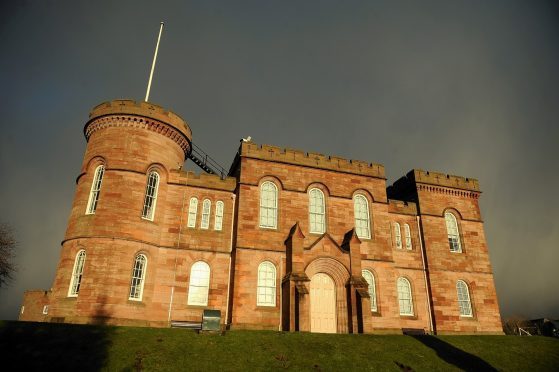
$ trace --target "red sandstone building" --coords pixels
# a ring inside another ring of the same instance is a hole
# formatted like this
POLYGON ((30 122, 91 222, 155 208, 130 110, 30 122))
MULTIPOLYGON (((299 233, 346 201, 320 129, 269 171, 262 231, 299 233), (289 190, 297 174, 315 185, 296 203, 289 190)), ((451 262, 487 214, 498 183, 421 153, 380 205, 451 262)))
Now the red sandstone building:
POLYGON ((49 291, 26 291, 19 320, 159 326, 168 326, 173 322, 200 322, 204 308, 220 310, 224 327, 343 333, 398 333, 405 329, 420 329, 430 333, 502 333, 501 320, 478 201, 480 192, 477 180, 414 169, 387 188, 384 166, 242 141, 227 177, 203 173, 199 175, 180 170, 192 151, 192 135, 188 124, 177 115, 151 103, 117 100, 94 107, 84 129, 87 145, 53 286, 49 291))

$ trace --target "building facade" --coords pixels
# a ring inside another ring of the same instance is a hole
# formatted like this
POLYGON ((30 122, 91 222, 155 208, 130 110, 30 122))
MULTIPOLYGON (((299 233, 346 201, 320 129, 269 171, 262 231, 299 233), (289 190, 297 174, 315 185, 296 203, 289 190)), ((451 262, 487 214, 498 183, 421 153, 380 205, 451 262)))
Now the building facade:
POLYGON ((201 322, 203 309, 221 310, 223 327, 341 333, 400 333, 409 328, 438 334, 467 333, 502 333, 498 304, 478 200, 481 193, 477 180, 414 169, 387 188, 384 166, 242 141, 227 177, 180 170, 192 150, 192 133, 187 123, 175 114, 147 102, 116 100, 94 107, 84 128, 87 145, 52 289, 26 292, 19 320, 82 323, 102 323, 167 327, 173 322, 201 322))

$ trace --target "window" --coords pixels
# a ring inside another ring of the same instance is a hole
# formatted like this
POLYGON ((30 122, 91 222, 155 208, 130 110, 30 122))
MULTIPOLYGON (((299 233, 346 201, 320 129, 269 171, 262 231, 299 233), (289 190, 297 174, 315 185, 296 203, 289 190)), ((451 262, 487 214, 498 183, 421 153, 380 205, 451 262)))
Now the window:
POLYGON ((356 195, 354 198, 354 213, 356 233, 359 238, 363 238, 370 239, 371 236, 370 231, 370 226, 369 213, 368 202, 365 196, 361 195, 356 195))
POLYGON ((224 203, 221 201, 217 201, 216 205, 214 221, 214 230, 222 230, 223 217, 224 207, 224 203))
POLYGON ((142 214, 142 218, 153 221, 156 205, 158 188, 159 178, 159 174, 154 171, 149 173, 146 189, 143 209, 142 214))
POLYGON ((460 316, 467 317, 473 317, 468 285, 463 281, 459 279, 456 284, 458 300, 460 312, 460 316))
POLYGON ((194 197, 193 196, 190 200, 189 206, 188 217, 188 221, 187 226, 193 228, 195 227, 196 223, 197 213, 198 199, 194 197))
POLYGON ((325 232, 325 204, 324 195, 322 191, 318 189, 314 188, 309 191, 309 207, 310 229, 310 233, 319 233, 321 234, 325 232))
POLYGON ((133 266, 131 285, 130 291, 129 300, 140 301, 142 300, 145 275, 147 264, 147 257, 143 254, 139 254, 135 257, 134 268, 133 266))
POLYGON ((261 263, 258 268, 257 300, 257 306, 276 306, 276 269, 274 265, 270 262, 265 261, 261 263))
POLYGON ((104 173, 105 168, 104 165, 99 165, 95 170, 94 174, 94 178, 92 183, 88 202, 86 210, 86 214, 94 214, 98 203, 102 180, 104 173))
POLYGON ((410 282, 406 278, 400 277, 397 282, 399 305, 400 311, 400 315, 414 315, 413 309, 413 305, 411 287, 410 282))
POLYGON ((399 249, 403 248, 402 247, 402 242, 401 235, 400 224, 396 222, 395 224, 394 222, 394 232, 396 247, 399 249))
POLYGON ((210 218, 211 206, 211 202, 209 199, 205 199, 203 202, 202 216, 201 223, 201 228, 204 229, 208 229, 209 227, 210 218))
POLYGON ((21 310, 21 314, 24 314, 25 308, 24 304, 23 306, 22 304, 21 310))
POLYGON ((462 251, 459 233, 457 221, 455 215, 449 212, 445 212, 445 219, 449 244, 451 252, 455 252, 460 253, 462 251))
POLYGON ((210 275, 210 269, 207 263, 199 261, 194 263, 191 269, 190 282, 189 286, 188 299, 188 305, 195 305, 206 306, 208 302, 208 298, 210 275))
POLYGON ((49 307, 48 305, 44 305, 42 312, 45 316, 46 315, 48 314, 49 307))
POLYGON ((70 297, 77 297, 79 292, 83 273, 86 256, 85 250, 80 250, 77 254, 75 260, 71 280, 68 295, 70 297))
POLYGON ((276 185, 271 182, 267 181, 261 184, 260 191, 260 227, 265 228, 277 228, 277 199, 278 191, 276 185))
POLYGON ((366 270, 362 270, 362 275, 367 282, 368 284, 368 292, 370 296, 370 303, 371 311, 376 312, 377 310, 376 295, 375 284, 375 280, 373 275, 370 271, 366 270))
POLYGON ((411 250, 412 248, 412 244, 410 227, 408 224, 404 224, 405 242, 406 249, 411 250))

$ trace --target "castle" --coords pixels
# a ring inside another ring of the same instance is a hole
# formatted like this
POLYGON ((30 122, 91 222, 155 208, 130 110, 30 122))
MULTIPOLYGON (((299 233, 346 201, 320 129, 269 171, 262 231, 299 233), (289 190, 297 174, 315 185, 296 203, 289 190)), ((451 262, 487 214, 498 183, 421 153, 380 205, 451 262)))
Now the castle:
POLYGON ((173 322, 201 322, 203 309, 220 310, 222 327, 340 333, 401 333, 409 329, 438 334, 502 334, 498 304, 478 200, 480 193, 478 180, 414 169, 387 188, 383 165, 258 144, 243 139, 228 174, 216 175, 205 161, 193 155, 192 133, 187 123, 176 114, 148 102, 114 100, 94 107, 84 128, 87 145, 77 182, 73 204, 52 289, 25 292, 19 320, 79 323, 101 323, 168 327, 173 322), (189 156, 209 173, 195 174, 180 169, 189 156))

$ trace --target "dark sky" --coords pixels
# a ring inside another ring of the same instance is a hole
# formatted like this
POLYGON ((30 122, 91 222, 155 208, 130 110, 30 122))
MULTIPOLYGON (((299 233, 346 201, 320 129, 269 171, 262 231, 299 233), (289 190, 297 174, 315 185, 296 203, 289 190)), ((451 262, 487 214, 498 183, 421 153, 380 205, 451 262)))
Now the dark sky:
POLYGON ((252 136, 254 141, 384 164, 390 184, 413 167, 478 178, 483 191, 481 205, 502 316, 559 317, 559 297, 556 284, 559 277, 559 174, 556 162, 559 158, 559 8, 551 2, 525 1, 261 1, 176 1, 172 2, 108 1, 34 1, 0 2, 0 220, 13 225, 18 242, 16 279, 9 288, 0 290, 0 319, 15 319, 25 289, 51 288, 85 146, 82 129, 91 108, 104 101, 119 98, 143 99, 160 20, 166 21, 150 100, 174 111, 190 122, 195 142, 225 166, 229 168, 241 137, 252 136))

